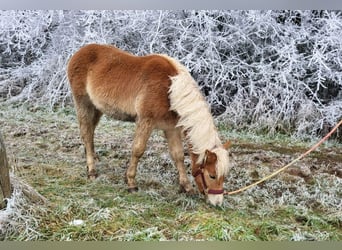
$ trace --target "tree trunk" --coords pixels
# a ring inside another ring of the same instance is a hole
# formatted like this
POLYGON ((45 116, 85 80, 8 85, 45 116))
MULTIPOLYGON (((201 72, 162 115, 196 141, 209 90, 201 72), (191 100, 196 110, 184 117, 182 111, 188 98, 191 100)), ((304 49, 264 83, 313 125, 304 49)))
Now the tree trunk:
POLYGON ((6 151, 2 136, 0 131, 0 209, 4 208, 6 205, 5 198, 9 198, 11 194, 11 187, 10 183, 9 170, 7 158, 6 151))

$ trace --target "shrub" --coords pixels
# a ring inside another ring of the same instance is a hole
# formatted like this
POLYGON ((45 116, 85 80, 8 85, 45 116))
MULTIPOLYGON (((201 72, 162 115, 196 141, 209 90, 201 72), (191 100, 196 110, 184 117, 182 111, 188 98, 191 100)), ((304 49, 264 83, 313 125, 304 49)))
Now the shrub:
POLYGON ((315 136, 323 134, 342 118, 342 72, 340 35, 342 24, 341 11, 135 11, 29 11, 0 11, 0 26, 3 31, 0 35, 1 66, 0 71, 0 97, 3 101, 38 104, 47 104, 52 108, 70 103, 71 98, 66 75, 66 67, 69 56, 86 43, 109 43, 135 54, 164 53, 176 58, 186 65, 200 86, 212 108, 212 113, 231 127, 259 131, 288 133, 300 137, 315 136))

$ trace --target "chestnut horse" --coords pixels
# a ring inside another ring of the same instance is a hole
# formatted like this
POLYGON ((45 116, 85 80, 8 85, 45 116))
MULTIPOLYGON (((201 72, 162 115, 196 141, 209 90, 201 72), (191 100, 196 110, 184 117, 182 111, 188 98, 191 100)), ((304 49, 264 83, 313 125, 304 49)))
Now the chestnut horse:
POLYGON ((112 46, 91 44, 82 48, 71 57, 68 66, 68 75, 78 118, 81 137, 85 145, 86 157, 89 178, 96 178, 94 143, 93 140, 95 128, 102 114, 124 121, 135 121, 136 128, 130 161, 126 174, 126 178, 129 191, 137 191, 135 179, 138 161, 144 152, 147 141, 153 129, 162 129, 168 142, 170 154, 179 172, 179 183, 186 192, 193 192, 192 186, 187 176, 184 164, 184 153, 182 141, 182 134, 184 133, 189 146, 192 163, 192 173, 200 192, 206 195, 207 200, 214 205, 221 205, 223 200, 223 180, 229 169, 229 160, 226 146, 221 143, 208 105, 194 80, 186 68, 177 61, 168 56, 155 54, 144 56, 135 56, 112 46))

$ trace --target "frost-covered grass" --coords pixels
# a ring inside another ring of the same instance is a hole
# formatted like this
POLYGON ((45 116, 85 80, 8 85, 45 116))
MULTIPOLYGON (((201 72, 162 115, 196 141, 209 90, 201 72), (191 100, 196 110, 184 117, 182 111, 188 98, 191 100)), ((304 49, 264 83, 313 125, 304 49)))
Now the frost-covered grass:
MULTIPOLYGON (((115 121, 105 118, 101 120, 95 136, 96 150, 100 157, 98 167, 100 176, 94 181, 87 180, 83 147, 79 138, 77 121, 72 107, 58 108, 53 113, 42 107, 1 105, 0 109, 1 129, 5 140, 12 173, 22 180, 26 182, 47 199, 45 203, 31 201, 22 193, 16 192, 9 202, 12 215, 2 226, 7 229, 1 232, 0 239, 13 240, 142 240, 146 241, 159 240, 342 240, 341 168, 342 170, 341 144, 331 143, 306 158, 291 169, 256 187, 243 193, 226 197, 222 207, 216 208, 206 204, 199 194, 191 196, 179 192, 176 169, 170 160, 162 133, 156 131, 149 141, 148 149, 141 160, 138 170, 137 179, 140 191, 133 194, 127 193, 124 175, 129 157, 134 125, 115 121), (300 170, 305 166, 310 172, 304 176, 300 170)), ((273 138, 254 135, 246 132, 233 133, 220 126, 220 134, 224 137, 233 140, 231 155, 233 167, 226 181, 226 189, 233 190, 246 185, 262 177, 287 163, 310 146, 311 142, 296 141, 283 135, 273 138)), ((0 211, 0 218, 4 218, 6 211, 0 211)))

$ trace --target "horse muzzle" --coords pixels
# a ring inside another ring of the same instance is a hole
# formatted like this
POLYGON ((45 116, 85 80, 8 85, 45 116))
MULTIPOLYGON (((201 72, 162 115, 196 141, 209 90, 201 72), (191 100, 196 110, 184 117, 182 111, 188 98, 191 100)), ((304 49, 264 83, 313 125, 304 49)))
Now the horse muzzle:
POLYGON ((208 194, 207 196, 207 200, 211 205, 216 206, 221 206, 223 202, 223 193, 219 195, 215 194, 214 195, 212 194, 208 194))

